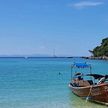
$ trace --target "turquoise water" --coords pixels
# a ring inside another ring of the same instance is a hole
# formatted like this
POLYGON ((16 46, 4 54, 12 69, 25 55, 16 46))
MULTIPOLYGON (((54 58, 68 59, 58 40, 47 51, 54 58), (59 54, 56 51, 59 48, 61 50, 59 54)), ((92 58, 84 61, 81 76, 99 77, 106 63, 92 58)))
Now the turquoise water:
POLYGON ((86 102, 86 101, 74 95, 68 87, 68 83, 70 82, 70 65, 74 62, 85 62, 85 61, 91 64, 93 68, 93 72, 96 73, 101 73, 108 74, 108 61, 88 60, 73 58, 31 58, 27 59, 21 58, 0 58, 0 108, 83 108, 100 108, 107 107, 94 103, 90 102, 86 102), (60 75, 58 74, 61 73, 60 75))

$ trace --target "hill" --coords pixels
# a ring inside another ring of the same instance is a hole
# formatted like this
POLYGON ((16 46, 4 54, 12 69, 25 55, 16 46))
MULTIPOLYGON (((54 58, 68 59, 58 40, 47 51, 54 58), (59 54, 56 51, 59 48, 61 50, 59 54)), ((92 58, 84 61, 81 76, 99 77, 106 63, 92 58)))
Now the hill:
POLYGON ((93 55, 95 57, 105 57, 103 56, 108 57, 108 36, 106 39, 105 37, 102 41, 101 45, 100 46, 96 46, 92 51, 90 51, 93 55))

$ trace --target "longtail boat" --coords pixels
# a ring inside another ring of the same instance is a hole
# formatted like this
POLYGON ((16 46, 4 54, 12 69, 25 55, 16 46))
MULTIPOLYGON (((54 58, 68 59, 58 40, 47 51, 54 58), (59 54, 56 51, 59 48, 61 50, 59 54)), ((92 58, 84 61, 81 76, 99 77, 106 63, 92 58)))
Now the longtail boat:
POLYGON ((84 63, 74 63, 71 67, 71 83, 70 81, 69 86, 73 93, 80 97, 87 99, 85 100, 89 100, 93 101, 107 105, 108 105, 108 75, 94 74, 92 74, 92 68, 90 64, 84 63), (89 73, 83 72, 85 73, 81 72, 76 71, 76 69, 83 70, 81 69, 86 69, 87 71, 87 67, 89 69, 89 73), (75 72, 73 71, 75 68, 75 72))

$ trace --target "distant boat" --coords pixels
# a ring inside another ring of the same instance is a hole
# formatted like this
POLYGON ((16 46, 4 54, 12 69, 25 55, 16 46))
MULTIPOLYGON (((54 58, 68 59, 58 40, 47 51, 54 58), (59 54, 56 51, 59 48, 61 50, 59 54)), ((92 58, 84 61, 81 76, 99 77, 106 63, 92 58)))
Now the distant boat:
POLYGON ((53 57, 56 58, 57 56, 56 57, 56 52, 54 48, 53 51, 53 57))
POLYGON ((72 71, 71 71, 71 83, 70 81, 69 86, 73 93, 80 97, 85 98, 87 102, 88 99, 89 100, 93 101, 107 105, 108 105, 108 75, 92 74, 91 67, 92 66, 86 63, 74 63, 71 68, 72 71), (89 68, 90 72, 87 74, 86 72, 85 75, 81 72, 74 72, 74 73, 72 72, 75 69, 73 68, 81 70, 82 69, 89 68))

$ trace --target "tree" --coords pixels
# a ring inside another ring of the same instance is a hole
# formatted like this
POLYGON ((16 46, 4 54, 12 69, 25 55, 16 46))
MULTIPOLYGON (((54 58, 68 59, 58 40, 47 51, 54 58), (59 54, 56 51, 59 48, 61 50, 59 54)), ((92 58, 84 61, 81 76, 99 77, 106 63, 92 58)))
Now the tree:
POLYGON ((104 39, 103 38, 101 45, 100 46, 96 46, 93 50, 92 52, 90 49, 90 51, 93 55, 94 57, 107 56, 108 58, 108 37, 104 39))

